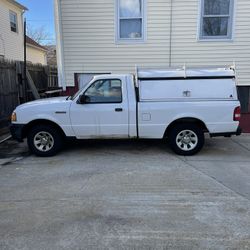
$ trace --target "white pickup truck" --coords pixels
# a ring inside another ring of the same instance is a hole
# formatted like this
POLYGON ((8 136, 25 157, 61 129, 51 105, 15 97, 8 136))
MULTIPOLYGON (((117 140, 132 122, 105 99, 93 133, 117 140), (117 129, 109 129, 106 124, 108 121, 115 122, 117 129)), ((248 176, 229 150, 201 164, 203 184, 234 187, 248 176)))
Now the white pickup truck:
POLYGON ((18 106, 12 115, 11 131, 13 138, 22 141, 26 136, 30 150, 38 156, 54 156, 61 148, 66 137, 73 137, 79 139, 119 139, 123 138, 132 139, 136 138, 157 139, 167 139, 174 152, 181 155, 192 155, 200 151, 204 144, 204 133, 208 133, 212 136, 225 136, 238 135, 242 132, 239 127, 240 112, 240 104, 237 97, 235 74, 234 70, 230 68, 202 69, 185 69, 153 70, 138 70, 135 76, 131 74, 123 75, 97 75, 86 86, 73 96, 37 100, 18 106))

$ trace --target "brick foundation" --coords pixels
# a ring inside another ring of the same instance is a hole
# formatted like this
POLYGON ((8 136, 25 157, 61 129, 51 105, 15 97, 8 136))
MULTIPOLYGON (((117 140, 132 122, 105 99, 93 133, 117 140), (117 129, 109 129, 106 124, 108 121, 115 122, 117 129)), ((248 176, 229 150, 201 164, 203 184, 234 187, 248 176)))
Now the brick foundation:
POLYGON ((250 113, 244 113, 246 114, 242 114, 241 117, 240 125, 243 130, 244 133, 250 133, 250 113))

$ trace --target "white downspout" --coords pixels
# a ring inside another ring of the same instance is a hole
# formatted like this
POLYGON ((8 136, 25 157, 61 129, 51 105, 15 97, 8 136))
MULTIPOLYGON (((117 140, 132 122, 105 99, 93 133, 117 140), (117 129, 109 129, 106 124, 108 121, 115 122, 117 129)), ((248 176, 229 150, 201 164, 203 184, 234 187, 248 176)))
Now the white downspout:
POLYGON ((64 91, 66 90, 65 73, 64 65, 63 40, 62 26, 61 9, 61 4, 60 0, 54 0, 54 5, 55 21, 56 41, 57 60, 58 76, 58 80, 59 86, 63 88, 63 92, 64 91))
MULTIPOLYGON (((6 54, 5 43, 5 41, 1 34, 0 35, 0 39, 2 42, 2 52, 3 54, 0 53, 1 56, 2 55, 5 59, 6 54)), ((0 51, 1 53, 1 42, 0 44, 0 51)))
POLYGON ((173 27, 172 28, 173 24, 173 0, 170 0, 170 23, 169 38, 169 67, 172 67, 172 33, 173 29, 172 31, 173 27))

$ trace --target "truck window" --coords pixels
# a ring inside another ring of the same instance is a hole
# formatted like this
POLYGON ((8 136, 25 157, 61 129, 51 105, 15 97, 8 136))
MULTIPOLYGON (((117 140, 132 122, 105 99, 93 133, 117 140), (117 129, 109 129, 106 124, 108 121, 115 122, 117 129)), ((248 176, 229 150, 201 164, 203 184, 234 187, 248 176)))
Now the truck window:
POLYGON ((121 103, 122 101, 122 84, 121 80, 117 79, 106 79, 104 80, 99 80, 95 81, 86 91, 84 95, 89 97, 89 99, 88 103, 121 103))

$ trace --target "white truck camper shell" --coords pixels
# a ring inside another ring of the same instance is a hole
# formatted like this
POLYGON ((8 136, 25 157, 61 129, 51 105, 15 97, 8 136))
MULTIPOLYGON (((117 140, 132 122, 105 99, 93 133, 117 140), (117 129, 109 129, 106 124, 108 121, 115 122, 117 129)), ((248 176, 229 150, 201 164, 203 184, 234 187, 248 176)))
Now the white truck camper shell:
POLYGON ((137 70, 137 74, 138 78, 174 78, 178 77, 182 78, 197 77, 235 77, 235 72, 234 67, 216 68, 213 67, 209 68, 210 67, 204 68, 186 68, 185 66, 181 68, 157 69, 142 69, 138 68, 137 70))
POLYGON ((194 101, 201 100, 199 101, 218 100, 237 100, 237 94, 235 86, 236 82, 235 70, 231 67, 227 68, 190 68, 182 67, 184 68, 172 69, 156 69, 137 69, 137 78, 140 96, 140 101, 194 101))

